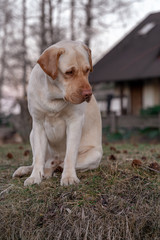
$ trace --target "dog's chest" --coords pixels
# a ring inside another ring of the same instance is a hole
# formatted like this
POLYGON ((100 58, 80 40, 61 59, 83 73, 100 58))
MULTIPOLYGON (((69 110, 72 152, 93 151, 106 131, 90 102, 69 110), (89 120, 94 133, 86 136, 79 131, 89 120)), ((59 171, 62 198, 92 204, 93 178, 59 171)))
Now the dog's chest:
POLYGON ((62 119, 59 115, 51 114, 49 116, 48 114, 45 118, 44 126, 46 134, 48 139, 51 144, 55 144, 60 142, 65 139, 66 133, 66 124, 63 118, 62 119))

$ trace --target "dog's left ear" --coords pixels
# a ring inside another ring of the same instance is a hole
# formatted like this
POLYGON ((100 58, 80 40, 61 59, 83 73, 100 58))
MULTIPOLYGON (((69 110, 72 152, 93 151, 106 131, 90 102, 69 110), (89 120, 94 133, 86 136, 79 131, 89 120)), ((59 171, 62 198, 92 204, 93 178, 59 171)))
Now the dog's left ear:
POLYGON ((57 78, 58 70, 58 65, 59 57, 66 51, 62 48, 58 48, 54 47, 56 48, 51 48, 44 51, 40 57, 37 62, 46 74, 47 74, 51 77, 52 77, 53 80, 57 78))
POLYGON ((84 47, 88 54, 90 66, 90 72, 94 71, 93 70, 92 60, 91 51, 87 46, 83 44, 83 48, 84 47))

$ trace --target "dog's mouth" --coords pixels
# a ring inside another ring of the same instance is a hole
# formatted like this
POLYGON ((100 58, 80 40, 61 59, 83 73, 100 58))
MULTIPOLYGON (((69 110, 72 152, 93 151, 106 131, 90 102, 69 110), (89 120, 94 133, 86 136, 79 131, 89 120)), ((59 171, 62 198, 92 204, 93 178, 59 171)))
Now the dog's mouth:
POLYGON ((73 94, 69 97, 66 96, 65 98, 64 96, 64 100, 67 102, 69 102, 73 104, 80 104, 86 101, 88 104, 90 101, 92 96, 88 96, 84 97, 75 95, 77 94, 73 94))
POLYGON ((85 100, 88 104, 90 101, 92 96, 88 96, 84 98, 84 102, 85 100))

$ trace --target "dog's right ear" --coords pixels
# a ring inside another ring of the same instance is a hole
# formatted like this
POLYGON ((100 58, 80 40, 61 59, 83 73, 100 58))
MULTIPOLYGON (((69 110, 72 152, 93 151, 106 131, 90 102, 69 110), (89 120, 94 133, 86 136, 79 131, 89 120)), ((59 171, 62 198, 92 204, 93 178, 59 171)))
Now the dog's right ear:
POLYGON ((58 48, 54 47, 56 48, 51 48, 44 51, 40 57, 37 62, 46 74, 47 74, 51 77, 52 77, 53 80, 57 78, 58 70, 58 65, 59 57, 66 51, 62 48, 58 48))

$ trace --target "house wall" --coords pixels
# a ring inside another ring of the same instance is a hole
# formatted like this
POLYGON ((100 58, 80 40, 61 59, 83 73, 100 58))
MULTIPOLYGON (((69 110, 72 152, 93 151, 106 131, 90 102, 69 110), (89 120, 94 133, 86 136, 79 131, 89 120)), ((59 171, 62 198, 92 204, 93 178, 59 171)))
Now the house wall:
POLYGON ((153 80, 150 82, 146 82, 144 83, 143 92, 142 97, 143 95, 143 108, 151 107, 155 105, 159 105, 160 103, 160 82, 157 80, 153 80))
POLYGON ((128 106, 130 105, 129 98, 129 89, 127 85, 122 83, 118 83, 120 84, 116 84, 114 88, 114 99, 112 101, 112 105, 111 109, 114 113, 115 111, 117 115, 122 115, 122 110, 124 115, 124 111, 126 115, 128 112, 128 106), (123 110, 122 109, 120 108, 123 108, 123 110))
POLYGON ((131 114, 134 115, 139 115, 140 111, 142 108, 142 96, 143 84, 140 80, 139 83, 137 80, 136 82, 132 82, 130 85, 130 92, 131 96, 130 94, 131 104, 131 114))
POLYGON ((130 88, 128 83, 123 83, 123 85, 119 84, 118 83, 115 87, 115 91, 114 92, 115 96, 119 96, 119 115, 121 114, 121 110, 120 107, 121 109, 120 101, 120 97, 123 91, 123 98, 122 103, 123 101, 122 105, 123 103, 123 110, 125 109, 126 114, 130 114, 131 112, 131 105, 130 92, 130 88))
MULTIPOLYGON (((142 81, 138 82, 125 83, 123 87, 123 95, 128 99, 127 102, 127 112, 128 114, 139 115, 141 109, 144 108, 151 107, 156 105, 160 105, 160 80, 158 79, 153 80, 141 82, 142 81)), ((120 86, 116 86, 118 87, 114 89, 116 94, 120 94, 120 86)))
POLYGON ((138 81, 119 83, 115 84, 115 86, 110 89, 105 90, 104 87, 98 91, 95 92, 96 97, 102 114, 102 116, 106 116, 107 104, 106 95, 111 94, 114 96, 111 102, 111 112, 115 112, 118 116, 122 114, 121 108, 123 104, 123 114, 126 114, 139 115, 140 111, 142 108, 144 109, 148 107, 151 107, 155 105, 160 105, 160 80, 156 79, 158 80, 143 81, 138 81))

